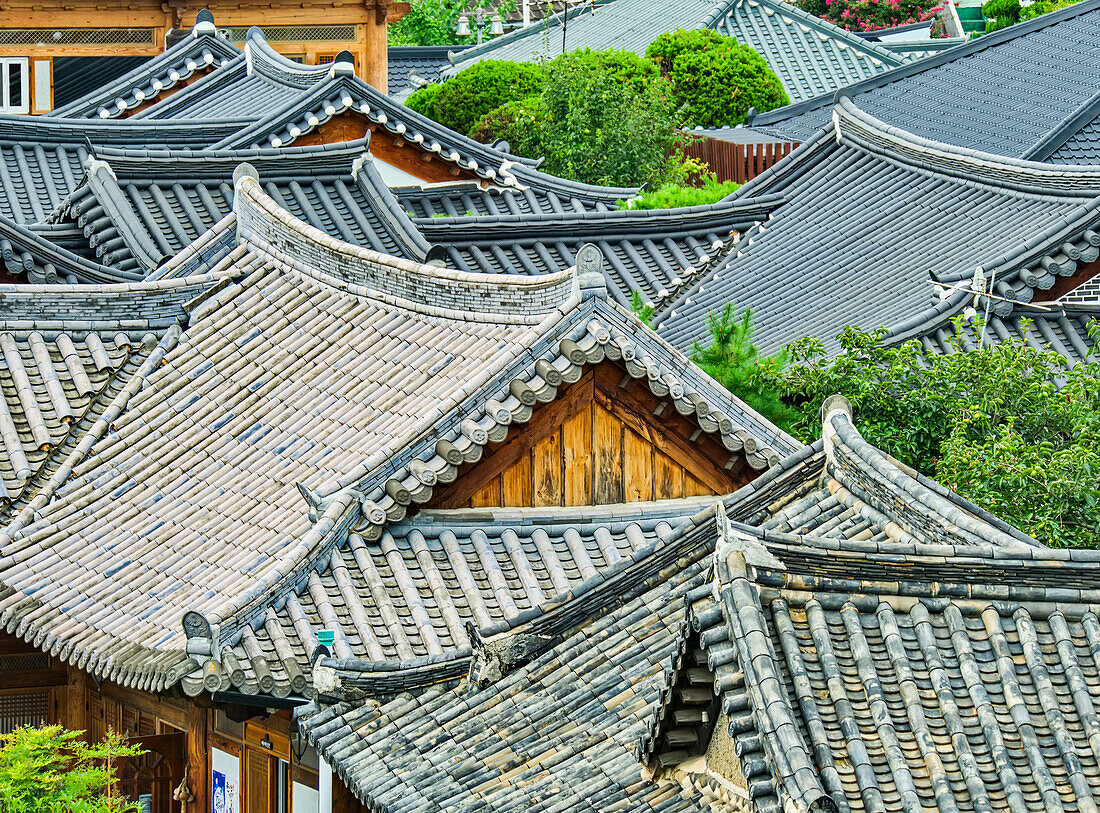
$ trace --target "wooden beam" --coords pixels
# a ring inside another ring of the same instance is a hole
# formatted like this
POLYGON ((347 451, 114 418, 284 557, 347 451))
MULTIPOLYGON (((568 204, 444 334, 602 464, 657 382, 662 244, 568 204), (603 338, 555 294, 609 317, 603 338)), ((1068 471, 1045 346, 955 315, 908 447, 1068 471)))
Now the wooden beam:
POLYGON ((112 683, 105 683, 100 691, 105 696, 110 697, 122 704, 160 718, 179 730, 186 730, 188 726, 188 712, 183 705, 168 702, 148 693, 128 689, 112 683))
POLYGON ((506 439, 494 448, 492 443, 487 448, 482 460, 461 471, 453 484, 435 494, 429 505, 433 508, 450 508, 464 506, 476 492, 515 463, 538 443, 551 434, 559 432, 560 426, 593 400, 593 375, 590 371, 567 389, 564 394, 551 403, 535 406, 531 420, 526 425, 512 426, 506 439))
POLYGON ((357 799, 346 786, 337 773, 333 772, 332 777, 332 804, 331 813, 361 813, 362 807, 357 799))

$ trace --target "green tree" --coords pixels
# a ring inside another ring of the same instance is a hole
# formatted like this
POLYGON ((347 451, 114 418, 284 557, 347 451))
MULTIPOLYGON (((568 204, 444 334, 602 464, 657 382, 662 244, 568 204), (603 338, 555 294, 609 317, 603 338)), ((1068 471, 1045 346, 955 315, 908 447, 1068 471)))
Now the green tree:
POLYGON ((648 185, 683 181, 689 170, 680 149, 686 138, 679 132, 679 112, 669 83, 660 77, 644 82, 623 81, 620 74, 603 62, 592 59, 584 52, 575 52, 556 58, 545 66, 547 81, 541 97, 548 117, 541 133, 541 150, 546 159, 543 169, 550 173, 588 183, 619 186, 648 185))
POLYGON ((676 102, 681 108, 681 124, 685 126, 726 126, 742 123, 749 109, 753 107, 762 112, 787 104, 789 99, 780 81, 765 60, 753 49, 708 29, 689 31, 679 30, 661 35, 648 46, 646 56, 657 62, 663 75, 671 81, 676 102))
POLYGON ((118 734, 110 733, 102 743, 89 745, 80 740, 84 732, 67 730, 56 725, 39 728, 20 728, 8 734, 0 735, 0 811, 7 813, 136 813, 139 806, 120 797, 115 788, 113 761, 120 757, 140 755, 140 749, 124 745, 118 734))
POLYGON ((828 356, 820 342, 805 340, 794 343, 781 358, 762 358, 744 348, 750 329, 747 315, 735 324, 730 311, 711 321, 712 342, 695 353, 699 362, 717 379, 797 437, 808 441, 820 435, 820 406, 829 395, 840 392, 852 402, 856 424, 867 441, 1050 545, 1096 547, 1100 522, 1100 359, 1070 367, 1057 352, 1034 349, 1019 339, 983 344, 981 326, 955 321, 953 352, 929 355, 917 341, 887 347, 885 330, 869 332, 848 327, 839 338, 841 352, 828 356), (761 394, 779 397, 791 412, 770 412, 753 402, 761 394))

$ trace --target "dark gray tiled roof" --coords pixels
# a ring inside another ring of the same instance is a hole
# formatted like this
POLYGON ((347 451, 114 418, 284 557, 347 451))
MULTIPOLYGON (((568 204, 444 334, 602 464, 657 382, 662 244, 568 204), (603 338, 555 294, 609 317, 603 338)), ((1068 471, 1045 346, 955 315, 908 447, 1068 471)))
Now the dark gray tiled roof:
POLYGON ((295 216, 338 239, 388 254, 416 260, 425 260, 429 247, 379 176, 368 153, 369 139, 319 147, 229 151, 175 150, 171 152, 105 149, 86 168, 87 178, 58 211, 61 222, 71 222, 82 229, 101 262, 120 269, 147 273, 188 245, 232 210, 232 176, 239 163, 248 162, 260 175, 267 193, 295 216))
MULTIPOLYGON (((924 60, 918 60, 843 89, 861 109, 915 135, 964 147, 1009 156, 1021 156, 1094 95, 1100 71, 1100 54, 1094 46, 1100 36, 1100 1, 1088 0, 992 33, 924 60)), ((833 97, 829 94, 760 115, 752 121, 752 125, 803 142, 830 120, 833 97)))
POLYGON ((412 82, 413 75, 426 82, 433 82, 437 80, 444 68, 450 66, 449 53, 465 50, 462 46, 388 46, 388 95, 403 101, 410 94, 416 90, 417 85, 412 82))
POLYGON ((511 274, 535 274, 556 272, 574 266, 576 251, 586 243, 596 244, 604 253, 611 297, 629 308, 632 292, 637 291, 645 301, 659 302, 679 288, 724 261, 739 235, 764 219, 782 200, 753 198, 746 205, 727 203, 670 210, 631 210, 601 213, 417 219, 416 225, 448 265, 461 270, 511 274))
POLYGON ((1060 124, 1052 130, 1042 139, 1026 151, 1023 156, 1029 160, 1044 161, 1057 164, 1100 164, 1100 90, 1060 124))
POLYGON ((55 108, 65 106, 109 85, 120 77, 145 64, 149 58, 144 56, 56 56, 52 58, 53 101, 55 108))
MULTIPOLYGON (((920 326, 952 304, 939 299, 932 279, 948 285, 968 284, 978 266, 1003 300, 1028 300, 1097 255, 1100 238, 1094 228, 1100 221, 1100 177, 1095 168, 1050 166, 977 153, 920 139, 879 122, 843 98, 834 110, 835 123, 783 161, 736 192, 733 201, 767 193, 787 199, 760 229, 748 232, 729 261, 696 282, 662 308, 656 319, 659 333, 683 349, 706 337, 705 314, 719 311, 728 303, 755 311, 756 343, 767 353, 806 335, 833 346, 836 335, 849 324, 869 329, 884 325, 901 332, 920 326)), ((1011 301, 996 301, 992 308, 999 314, 1012 308, 1011 301)))
MULTIPOLYGON (((643 54, 647 46, 662 33, 676 30, 707 28, 732 37, 760 53, 776 73, 793 101, 811 98, 901 64, 904 60, 889 50, 779 0, 680 0, 656 5, 648 0, 614 0, 596 4, 594 12, 587 3, 570 14, 567 30, 568 50, 584 47, 600 50, 618 48, 643 54)), ((508 34, 455 56, 455 71, 487 58, 526 62, 561 53, 561 14, 548 19, 549 35, 543 24, 508 34)))
MULTIPOLYGON (((199 26, 179 42, 106 85, 96 88, 82 97, 51 111, 50 116, 68 118, 114 118, 169 93, 180 83, 206 73, 240 57, 240 51, 226 40, 218 36, 213 26, 199 26)), ((238 118, 234 115, 227 118, 238 118)))
MULTIPOLYGON (((1100 633, 1095 604, 1099 586, 1096 551, 1012 550, 897 543, 836 543, 811 537, 770 538, 742 525, 718 545, 714 588, 694 593, 681 649, 702 646, 730 724, 712 734, 733 739, 756 811, 812 810, 1069 811, 1092 809, 1100 788, 1100 748, 1096 746, 1098 701, 1089 688, 1100 678, 1092 644, 1100 633)), ((654 753, 654 736, 663 736, 675 724, 662 716, 643 742, 642 753, 654 753)))
POLYGON ((0 215, 0 265, 12 276, 25 278, 32 283, 102 283, 117 282, 139 278, 125 270, 108 267, 74 252, 51 239, 50 230, 46 228, 36 230, 23 226, 0 215))

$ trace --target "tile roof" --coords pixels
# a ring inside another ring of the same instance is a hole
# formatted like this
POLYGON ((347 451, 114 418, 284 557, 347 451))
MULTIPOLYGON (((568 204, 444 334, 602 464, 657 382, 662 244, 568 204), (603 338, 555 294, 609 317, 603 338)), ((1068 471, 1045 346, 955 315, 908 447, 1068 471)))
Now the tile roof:
POLYGON ((73 102, 58 107, 46 115, 63 118, 115 118, 179 90, 178 86, 205 74, 240 57, 240 51, 222 37, 218 36, 213 26, 197 25, 191 33, 162 53, 144 62, 106 85, 96 88, 73 102))
POLYGON ((425 82, 433 82, 437 80, 444 68, 450 66, 449 53, 464 51, 463 46, 448 45, 444 46, 396 46, 390 45, 387 50, 388 60, 388 95, 402 102, 417 89, 418 84, 413 81, 414 77, 425 82))
MULTIPOLYGON (((721 503, 693 513, 689 504, 666 516, 667 529, 628 582, 609 577, 560 607, 532 619, 469 632, 473 644, 468 671, 442 658, 410 660, 404 670, 319 653, 314 669, 324 694, 297 712, 298 724, 355 795, 374 810, 509 809, 533 805, 571 810, 581 797, 597 809, 692 811, 700 809, 778 811, 788 799, 804 804, 824 797, 807 753, 790 722, 777 726, 767 713, 773 692, 787 693, 783 683, 766 683, 752 671, 765 650, 756 632, 740 635, 752 619, 724 613, 721 602, 730 580, 716 580, 709 562, 744 557, 763 587, 783 578, 794 602, 830 580, 849 597, 881 586, 906 588, 910 561, 931 578, 953 571, 952 558, 990 563, 968 580, 989 579, 1003 562, 1037 562, 1053 553, 932 482, 903 471, 863 441, 843 414, 830 406, 825 441, 803 448, 721 503), (712 736, 734 738, 743 781, 733 782, 693 762, 677 774, 666 770, 706 750, 712 736), (851 562, 878 559, 861 582, 844 581, 851 562), (357 690, 378 701, 340 698, 357 690), (890 567, 902 574, 883 582, 890 567)), ((491 538, 516 533, 509 555, 537 556, 535 544, 520 541, 532 518, 523 511, 485 515, 491 538)), ((1086 562, 1098 561, 1094 551, 1069 555, 1078 562, 1073 589, 1086 562)), ((638 506, 632 518, 640 542, 649 508, 638 506)), ((604 527, 605 547, 614 540, 611 517, 591 516, 604 527)), ((428 518, 419 558, 432 558, 426 539, 435 529, 428 518)), ((829 694, 818 691, 823 718, 829 694)), ((952 596, 959 588, 947 582, 943 594, 952 596)), ((414 554, 403 553, 393 561, 411 562, 414 554)), ((873 717, 863 714, 860 723, 873 728, 873 717)), ((542 547, 560 545, 548 533, 542 547)))
MULTIPOLYGON (((776 72, 792 100, 805 100, 903 63, 903 59, 877 43, 872 43, 780 0, 682 0, 657 6, 644 0, 617 0, 592 7, 585 5, 570 13, 567 33, 569 50, 584 47, 601 50, 617 47, 641 54, 658 35, 674 30, 708 28, 733 38, 759 52, 776 72)), ((455 70, 460 70, 482 59, 529 61, 560 53, 561 14, 548 19, 549 35, 544 24, 501 36, 479 47, 470 48, 454 57, 455 70)))
POLYGON ((117 268, 146 274, 188 245, 233 209, 233 173, 239 164, 247 161, 263 180, 265 191, 295 216, 341 240, 395 256, 424 261, 430 248, 375 170, 368 150, 369 138, 333 145, 309 148, 209 151, 175 150, 171 152, 104 148, 85 164, 85 179, 54 214, 59 223, 71 223, 83 231, 99 261, 117 268))
MULTIPOLYGON (((677 659, 639 752, 649 761, 663 753, 666 766, 682 759, 663 740, 683 740, 671 713, 691 648, 699 647, 727 724, 713 728, 713 737, 732 740, 755 812, 787 810, 1092 810, 1100 790, 1099 702, 1089 688, 1099 679, 1093 643, 1100 631, 1095 605, 1098 587, 1096 551, 925 545, 894 542, 840 544, 807 535, 777 536, 737 524, 719 535, 713 585, 693 593, 677 659)), ((852 432, 850 417, 839 408, 825 419, 838 433, 852 432)))
POLYGON ((352 791, 374 811, 503 810, 539 809, 552 810, 694 811, 738 809, 713 805, 713 800, 688 796, 677 783, 654 783, 644 778, 631 748, 663 683, 663 671, 676 645, 685 596, 701 582, 701 565, 693 565, 563 639, 528 666, 485 688, 443 685, 396 697, 380 704, 352 703, 313 708, 300 721, 311 741, 352 791))
POLYGON ((351 528, 368 541, 430 495, 433 483, 454 476, 457 464, 477 458, 484 443, 507 434, 509 423, 526 421, 535 402, 550 399, 582 366, 615 357, 735 454, 762 470, 797 445, 704 376, 622 310, 607 302, 604 279, 571 272, 535 277, 468 274, 411 263, 343 243, 298 220, 264 193, 248 167, 235 173, 234 211, 166 267, 162 278, 136 286, 171 287, 181 270, 211 265, 206 277, 234 279, 188 306, 189 325, 160 364, 136 385, 99 437, 77 450, 0 536, 1 623, 25 639, 101 677, 153 691, 171 685, 194 670, 198 656, 220 653, 219 634, 231 647, 302 584, 309 585, 351 528), (238 246, 227 246, 216 231, 237 233, 238 246), (205 648, 195 632, 212 629, 205 648))
MULTIPOLYGON (((1100 35, 1100 1, 1086 0, 1075 5, 1002 29, 931 57, 910 63, 843 88, 861 109, 917 136, 1006 156, 1021 156, 1095 94, 1096 79, 1100 72, 1100 57, 1092 46, 1100 35)), ((803 142, 829 121, 834 97, 829 94, 759 115, 751 125, 803 142)))
POLYGON ((683 349, 706 335, 705 314, 718 311, 728 302, 754 310, 757 344, 767 353, 805 335, 818 339, 831 349, 842 328, 851 325, 872 329, 883 324, 903 333, 953 305, 937 296, 933 280, 948 286, 969 283, 978 267, 999 298, 993 311, 1008 313, 1012 300, 1027 301, 1096 256, 1100 239, 1094 229, 1100 221, 1100 175, 1095 167, 1058 167, 989 155, 927 141, 876 120, 845 97, 833 109, 833 125, 818 133, 788 158, 741 188, 730 200, 748 199, 758 194, 780 195, 786 200, 759 229, 748 231, 729 260, 670 300, 655 317, 658 332, 683 349))
POLYGON ((629 308, 632 292, 638 292, 645 301, 659 302, 724 260, 741 234, 767 218, 770 211, 781 203, 780 199, 753 198, 744 205, 731 203, 667 210, 628 210, 603 213, 495 216, 417 219, 416 225, 448 265, 462 270, 510 274, 552 273, 573 266, 577 250, 586 243, 596 244, 604 254, 612 298, 629 308))
POLYGON ((523 165, 513 165, 508 169, 519 182, 511 187, 492 186, 484 187, 471 181, 427 186, 393 187, 393 191, 409 214, 415 218, 454 217, 481 215, 540 214, 616 210, 618 202, 634 196, 639 189, 592 186, 571 182, 531 170, 523 165))

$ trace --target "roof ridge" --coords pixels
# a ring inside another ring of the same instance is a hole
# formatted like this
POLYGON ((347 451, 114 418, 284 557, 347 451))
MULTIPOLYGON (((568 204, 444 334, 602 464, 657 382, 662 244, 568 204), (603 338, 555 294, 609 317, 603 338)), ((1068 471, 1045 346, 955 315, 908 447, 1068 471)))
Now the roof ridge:
POLYGON ((1100 91, 1098 91, 1029 148, 1020 155, 1021 160, 1044 162, 1063 146, 1087 124, 1100 116, 1100 91))
POLYGON ((850 96, 841 93, 834 107, 832 129, 841 144, 846 140, 858 147, 909 165, 926 172, 939 173, 1027 194, 1077 198, 1093 198, 1100 194, 1100 165, 1051 165, 1023 159, 1003 156, 928 139, 887 124, 857 107, 850 96))
POLYGON ((234 202, 239 240, 275 260, 317 280, 400 307, 441 316, 460 314, 466 319, 476 318, 489 322, 537 321, 574 301, 574 270, 536 277, 526 277, 466 272, 418 263, 343 242, 302 221, 276 203, 262 190, 253 169, 242 163, 235 177, 234 202))

